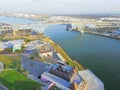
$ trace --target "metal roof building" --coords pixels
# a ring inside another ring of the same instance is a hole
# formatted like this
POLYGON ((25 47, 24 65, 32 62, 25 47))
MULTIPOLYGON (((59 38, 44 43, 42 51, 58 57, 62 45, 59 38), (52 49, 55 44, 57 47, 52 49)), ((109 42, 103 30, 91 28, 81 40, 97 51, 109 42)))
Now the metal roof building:
POLYGON ((57 86, 64 90, 71 90, 69 89, 70 83, 69 82, 54 75, 47 72, 46 72, 42 74, 41 77, 42 78, 46 79, 52 82, 53 83, 57 84, 55 85, 57 86))
POLYGON ((55 83, 55 85, 63 90, 71 90, 72 87, 72 90, 76 90, 74 86, 76 86, 78 90, 79 90, 80 85, 81 87, 82 81, 83 79, 78 75, 76 69, 74 67, 67 65, 62 65, 57 63, 52 65, 51 66, 47 72, 45 72, 41 75, 41 79, 47 81, 51 81, 49 82, 55 83))

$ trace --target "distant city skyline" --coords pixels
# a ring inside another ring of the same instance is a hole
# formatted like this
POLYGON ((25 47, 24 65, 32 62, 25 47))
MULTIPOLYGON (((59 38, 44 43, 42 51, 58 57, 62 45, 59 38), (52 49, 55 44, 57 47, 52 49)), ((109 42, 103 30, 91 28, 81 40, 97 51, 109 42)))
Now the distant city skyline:
POLYGON ((11 12, 16 12, 31 13, 48 14, 120 14, 120 0, 23 0, 25 1, 21 0, 22 1, 18 0, 1 0, 0 3, 0 12, 6 12, 10 13, 11 12))

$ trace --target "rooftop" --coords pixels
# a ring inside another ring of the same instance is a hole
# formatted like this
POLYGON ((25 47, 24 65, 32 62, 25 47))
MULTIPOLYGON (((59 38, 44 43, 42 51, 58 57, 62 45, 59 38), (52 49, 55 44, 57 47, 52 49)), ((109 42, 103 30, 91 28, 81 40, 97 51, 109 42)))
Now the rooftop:
POLYGON ((45 44, 47 44, 45 42, 38 40, 34 40, 36 41, 32 41, 26 44, 25 43, 26 50, 33 50, 37 49, 41 47, 45 44))
POLYGON ((22 39, 19 40, 17 40, 7 41, 3 42, 4 47, 7 48, 9 47, 10 48, 14 45, 18 44, 16 45, 22 45, 22 41, 23 42, 25 41, 22 39))
POLYGON ((3 43, 4 42, 0 42, 0 49, 4 49, 5 47, 3 43))
POLYGON ((51 50, 40 50, 39 53, 46 53, 51 52, 51 50))
POLYGON ((94 74, 89 70, 82 70, 84 71, 79 71, 78 74, 86 81, 88 86, 88 90, 104 90, 104 84, 103 83, 100 79, 95 76, 95 74, 94 74))
POLYGON ((65 90, 69 90, 69 88, 74 88, 74 89, 71 90, 76 90, 75 87, 73 87, 77 85, 79 88, 79 85, 81 85, 83 79, 78 74, 75 68, 71 66, 66 65, 62 65, 57 63, 52 65, 51 66, 48 71, 43 73, 41 77, 46 79, 47 80, 56 84, 56 86, 60 87, 65 90))
POLYGON ((61 65, 57 63, 55 64, 52 65, 54 66, 50 67, 54 70, 58 69, 60 67, 63 69, 61 70, 68 72, 68 73, 72 71, 73 69, 73 67, 72 66, 64 65, 66 66, 62 65, 61 65))
POLYGON ((53 82, 59 84, 62 88, 62 86, 69 87, 70 85, 71 84, 67 81, 56 76, 47 72, 46 72, 42 74, 42 77, 44 77, 53 82))

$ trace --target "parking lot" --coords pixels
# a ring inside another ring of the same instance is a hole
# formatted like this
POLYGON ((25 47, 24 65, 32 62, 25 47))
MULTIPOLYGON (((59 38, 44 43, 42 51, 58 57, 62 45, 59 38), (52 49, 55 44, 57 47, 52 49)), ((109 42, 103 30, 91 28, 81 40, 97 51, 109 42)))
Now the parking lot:
POLYGON ((29 71, 29 73, 37 77, 43 73, 44 72, 45 72, 48 65, 48 64, 42 62, 38 60, 33 60, 28 57, 24 56, 22 56, 22 59, 21 64, 24 69, 29 71))

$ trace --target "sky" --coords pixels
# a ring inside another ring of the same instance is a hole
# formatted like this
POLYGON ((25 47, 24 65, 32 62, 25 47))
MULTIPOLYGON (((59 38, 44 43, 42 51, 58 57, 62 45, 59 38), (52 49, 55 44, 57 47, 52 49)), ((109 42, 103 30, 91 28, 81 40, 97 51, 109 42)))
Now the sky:
POLYGON ((49 14, 110 14, 114 13, 116 14, 120 14, 120 0, 0 0, 0 12, 21 12, 32 13, 49 14))

